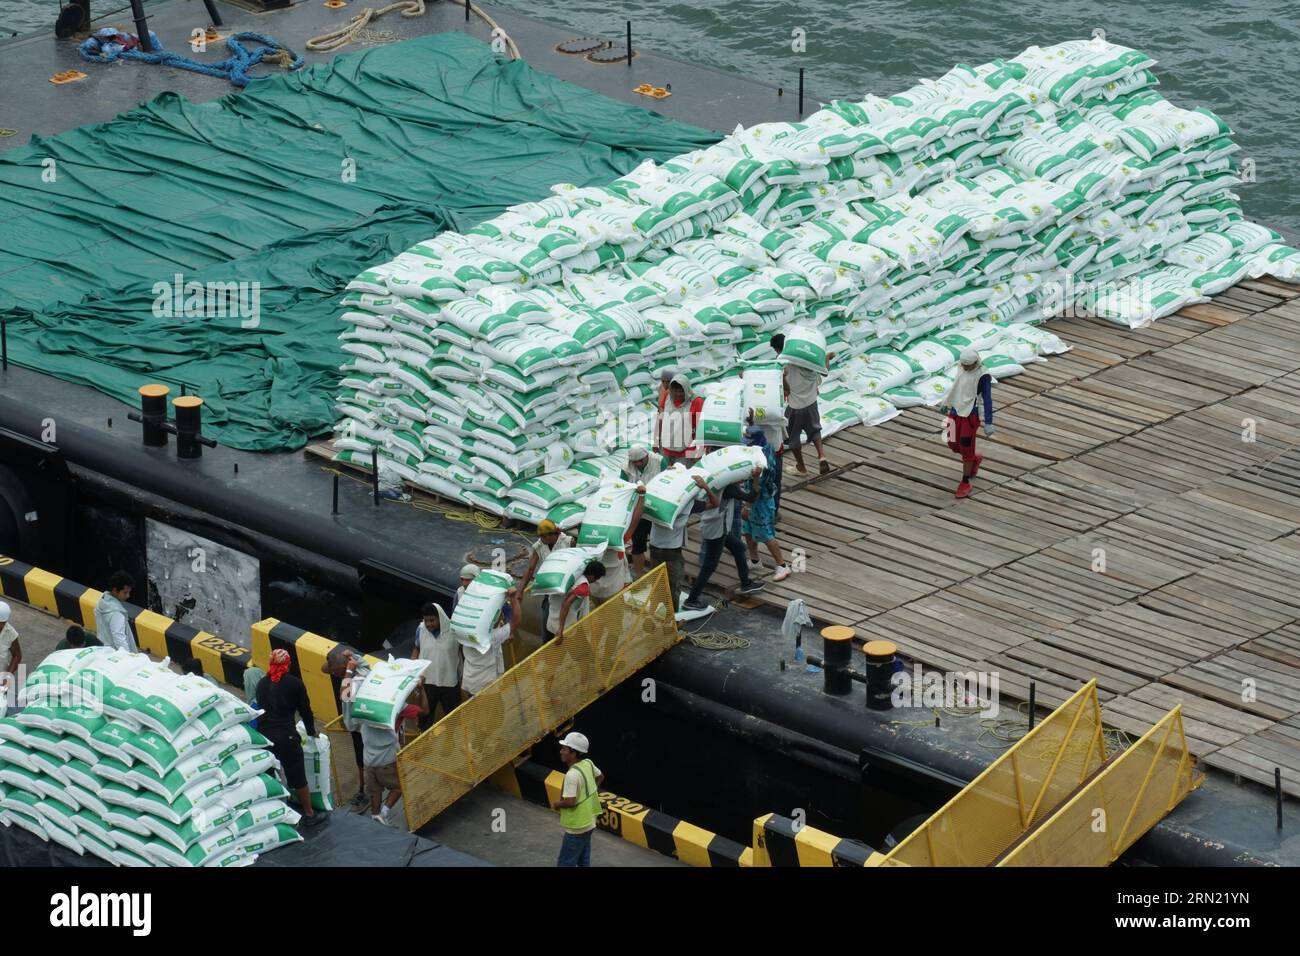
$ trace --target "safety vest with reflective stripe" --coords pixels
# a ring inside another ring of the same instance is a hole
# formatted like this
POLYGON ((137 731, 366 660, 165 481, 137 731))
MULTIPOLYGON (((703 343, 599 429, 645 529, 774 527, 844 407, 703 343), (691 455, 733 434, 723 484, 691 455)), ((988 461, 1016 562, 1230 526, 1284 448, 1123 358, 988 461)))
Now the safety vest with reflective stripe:
POLYGON ((600 810, 599 795, 593 771, 593 765, 588 758, 574 764, 574 768, 578 769, 583 782, 582 792, 575 806, 560 808, 560 822, 567 830, 585 830, 595 825, 596 817, 600 810))

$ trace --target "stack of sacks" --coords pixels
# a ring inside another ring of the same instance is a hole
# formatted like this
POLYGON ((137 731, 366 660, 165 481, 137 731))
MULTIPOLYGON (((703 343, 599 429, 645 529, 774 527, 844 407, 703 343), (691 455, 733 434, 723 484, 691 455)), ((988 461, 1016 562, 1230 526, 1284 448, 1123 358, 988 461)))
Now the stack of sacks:
POLYGON ((1047 350, 1022 330, 1067 308, 1081 308, 1116 323, 1140 327, 1252 275, 1300 281, 1300 254, 1269 229, 1245 221, 1232 189, 1240 183, 1229 128, 1209 110, 1177 108, 1156 92, 1152 57, 1096 38, 1028 49, 1013 59, 957 68, 891 97, 832 103, 800 123, 761 123, 658 166, 650 161, 605 187, 555 186, 551 198, 519 206, 463 235, 444 234, 358 276, 345 300, 343 347, 352 355, 340 400, 339 447, 365 464, 374 448, 417 484, 497 514, 570 526, 580 521, 587 500, 616 470, 618 448, 649 443, 660 371, 683 371, 708 402, 708 444, 734 443, 751 393, 743 370, 771 362, 770 334, 809 329, 833 357, 822 395, 827 429, 886 421, 901 407, 938 402, 965 342, 985 353, 995 374, 1012 374, 1047 350))
POLYGON ((294 828, 300 816, 285 803, 288 792, 274 775, 279 766, 265 738, 247 724, 260 713, 205 679, 179 675, 144 655, 97 647, 54 651, 30 676, 23 691, 27 707, 0 720, 0 824, 17 826, 81 855, 88 853, 120 866, 240 866, 252 863, 258 854, 301 839, 294 828))

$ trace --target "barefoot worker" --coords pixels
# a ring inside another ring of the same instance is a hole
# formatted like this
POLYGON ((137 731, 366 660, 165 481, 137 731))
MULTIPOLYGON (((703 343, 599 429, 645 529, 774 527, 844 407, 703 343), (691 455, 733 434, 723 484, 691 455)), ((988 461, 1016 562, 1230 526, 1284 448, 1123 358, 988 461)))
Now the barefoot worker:
POLYGON ((954 495, 958 498, 968 497, 971 492, 970 481, 976 476, 983 457, 976 453, 976 435, 979 424, 979 416, 975 408, 976 399, 982 400, 984 415, 984 432, 987 437, 993 434, 993 411, 991 393, 992 376, 984 369, 978 351, 968 347, 961 354, 959 368, 952 387, 943 399, 942 410, 946 412, 945 434, 949 448, 961 457, 963 465, 963 477, 954 495))

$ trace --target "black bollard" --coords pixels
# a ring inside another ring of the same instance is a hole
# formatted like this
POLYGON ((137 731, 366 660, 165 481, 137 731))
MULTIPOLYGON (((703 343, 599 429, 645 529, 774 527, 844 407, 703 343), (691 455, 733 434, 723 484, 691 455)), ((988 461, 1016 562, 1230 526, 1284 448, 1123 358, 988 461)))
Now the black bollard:
POLYGON ((374 506, 379 506, 380 501, 379 477, 377 455, 377 449, 372 448, 371 457, 371 470, 373 497, 374 506))
POLYGON ((223 25, 222 19, 212 0, 204 0, 204 4, 210 18, 211 25, 215 27, 219 27, 223 25))
POLYGON ((337 515, 340 513, 338 508, 339 486, 339 475, 335 474, 333 477, 332 500, 332 508, 331 515, 337 515))
POLYGON ((7 353, 7 322, 0 320, 0 370, 7 371, 8 366, 7 353))
POLYGON ((892 678, 895 667, 896 646, 891 642, 883 640, 874 640, 866 643, 863 648, 865 657, 866 687, 866 706, 873 710, 889 710, 893 708, 892 691, 892 678))
POLYGON ((1028 729, 1032 731, 1035 721, 1035 705, 1036 687, 1035 683, 1031 681, 1029 687, 1029 700, 1028 729))
POLYGON ((822 629, 824 668, 824 692, 830 695, 845 696, 851 693, 850 661, 854 632, 853 628, 837 625, 832 625, 822 629))
POLYGON ((633 54, 632 49, 632 35, 631 22, 629 19, 626 23, 626 42, 627 62, 630 68, 633 54))
POLYGON ((799 68, 798 111, 799 118, 802 118, 804 110, 804 68, 799 68))
POLYGON ((203 446, 216 447, 216 442, 201 435, 203 398, 196 396, 180 396, 172 402, 175 412, 175 424, 171 427, 177 438, 177 457, 181 459, 197 459, 201 457, 203 446))
POLYGON ((139 419, 142 424, 142 443, 148 447, 162 447, 168 444, 168 432, 165 426, 167 422, 167 399, 170 389, 163 384, 147 384, 140 387, 138 391, 141 397, 141 410, 139 419))

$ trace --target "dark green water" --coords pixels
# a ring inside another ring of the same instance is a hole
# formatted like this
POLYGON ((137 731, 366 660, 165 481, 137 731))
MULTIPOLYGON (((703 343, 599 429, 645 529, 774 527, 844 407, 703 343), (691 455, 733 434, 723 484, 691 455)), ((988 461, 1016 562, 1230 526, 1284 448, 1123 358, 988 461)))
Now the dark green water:
MULTIPOLYGON (((1181 106, 1210 106, 1231 124, 1245 156, 1255 159, 1257 182, 1240 188, 1245 210, 1252 217, 1300 239, 1300 170, 1296 166, 1300 125, 1300 0, 1236 0, 1226 3, 1167 0, 1125 2, 1094 0, 981 0, 961 3, 950 0, 808 0, 798 3, 763 0, 703 0, 693 3, 634 3, 623 0, 512 0, 499 6, 573 27, 575 33, 622 38, 625 19, 633 20, 635 45, 686 60, 705 63, 775 85, 795 87, 799 67, 805 68, 808 88, 826 97, 858 98, 867 93, 890 95, 925 77, 939 76, 957 62, 976 63, 1017 54, 1027 46, 1089 36, 1101 28, 1113 42, 1140 48, 1158 59, 1162 93, 1181 106), (791 51, 794 29, 805 30, 806 52, 791 51)), ((49 23, 57 0, 0 0, 0 32, 40 29, 49 23)), ((0 62, 0 92, 8 79, 0 62)))

